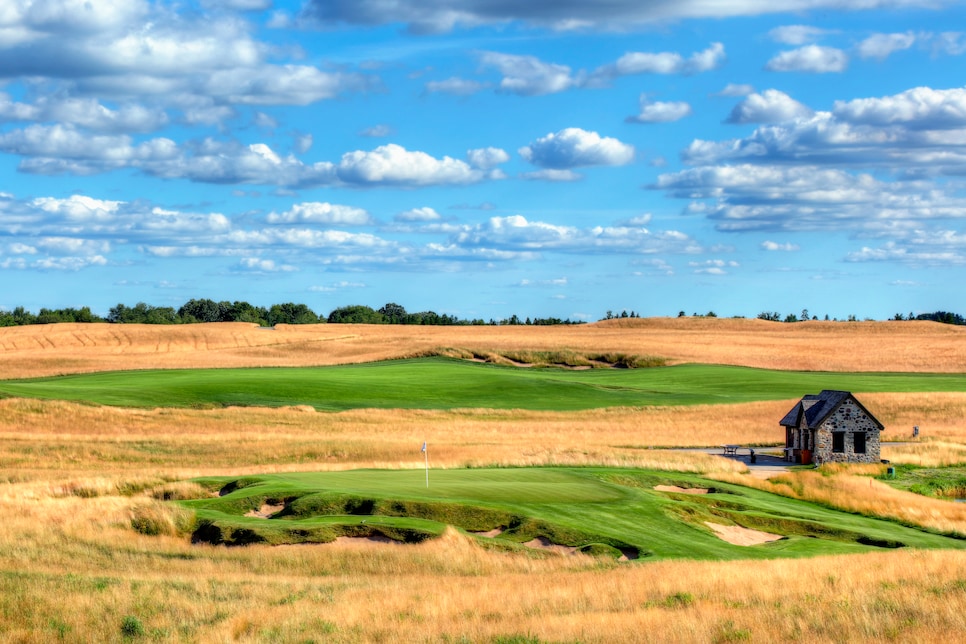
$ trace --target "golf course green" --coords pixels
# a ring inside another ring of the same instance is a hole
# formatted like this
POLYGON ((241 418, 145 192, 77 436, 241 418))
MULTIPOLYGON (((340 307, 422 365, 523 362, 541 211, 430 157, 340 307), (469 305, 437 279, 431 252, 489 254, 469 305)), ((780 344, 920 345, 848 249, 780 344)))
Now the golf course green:
POLYGON ((337 411, 362 408, 446 409, 481 408, 572 411, 607 407, 712 404, 791 399, 824 389, 841 389, 856 392, 901 392, 966 391, 966 374, 796 372, 697 364, 639 369, 596 369, 583 371, 552 368, 522 368, 481 364, 443 358, 428 358, 330 367, 166 370, 109 372, 32 379, 0 381, 0 396, 80 401, 104 405, 140 408, 309 405, 319 410, 337 411))
POLYGON ((966 540, 850 513, 689 474, 618 468, 534 468, 431 470, 427 481, 424 470, 366 470, 294 473, 244 477, 208 477, 195 480, 219 496, 179 502, 196 512, 195 541, 236 545, 255 543, 326 543, 340 536, 380 537, 402 542, 417 542, 440 535, 448 524, 473 534, 496 531, 476 539, 491 547, 523 551, 523 543, 536 539, 599 554, 641 559, 722 559, 793 557, 899 548, 966 548, 966 540), (764 531, 782 538, 753 546, 733 545, 716 536, 707 523, 764 531))

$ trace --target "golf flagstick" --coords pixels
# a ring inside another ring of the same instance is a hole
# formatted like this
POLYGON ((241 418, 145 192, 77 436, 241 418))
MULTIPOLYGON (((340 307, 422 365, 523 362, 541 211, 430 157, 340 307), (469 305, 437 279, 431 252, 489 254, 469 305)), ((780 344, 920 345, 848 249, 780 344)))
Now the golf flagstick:
POLYGON ((426 487, 429 488, 428 460, 428 455, 427 444, 424 440, 421 451, 424 453, 425 467, 426 487))

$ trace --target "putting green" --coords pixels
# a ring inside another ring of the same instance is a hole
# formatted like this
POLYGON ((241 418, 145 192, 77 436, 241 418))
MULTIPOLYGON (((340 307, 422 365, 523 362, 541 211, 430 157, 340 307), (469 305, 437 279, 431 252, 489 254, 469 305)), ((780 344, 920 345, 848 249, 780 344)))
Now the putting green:
POLYGON ((350 494, 392 496, 423 499, 526 503, 579 503, 616 501, 624 497, 619 487, 574 471, 534 469, 473 469, 469 470, 431 470, 428 484, 425 470, 359 470, 348 472, 330 472, 283 474, 274 477, 279 484, 291 484, 294 489, 338 490, 350 494))
POLYGON ((724 559, 794 557, 868 551, 904 547, 964 549, 966 540, 924 531, 889 521, 862 516, 688 474, 620 468, 538 468, 431 470, 427 489, 423 470, 361 470, 197 479, 204 487, 220 491, 218 498, 209 497, 180 502, 197 513, 195 540, 225 544, 330 542, 339 536, 379 536, 401 541, 419 541, 441 534, 448 524, 473 532, 494 531, 499 534, 480 543, 512 549, 534 539, 590 550, 652 558, 724 559), (713 533, 710 523, 773 533, 781 539, 751 548, 726 542, 713 533), (703 489, 706 494, 687 494, 658 490, 658 485, 703 489))

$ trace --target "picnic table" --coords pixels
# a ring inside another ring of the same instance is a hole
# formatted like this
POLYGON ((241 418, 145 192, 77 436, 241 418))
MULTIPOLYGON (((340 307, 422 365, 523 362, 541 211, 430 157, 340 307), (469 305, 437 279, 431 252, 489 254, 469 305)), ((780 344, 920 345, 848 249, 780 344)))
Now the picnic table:
POLYGON ((738 445, 726 444, 721 446, 723 449, 725 455, 737 455, 737 451, 740 446, 738 445))

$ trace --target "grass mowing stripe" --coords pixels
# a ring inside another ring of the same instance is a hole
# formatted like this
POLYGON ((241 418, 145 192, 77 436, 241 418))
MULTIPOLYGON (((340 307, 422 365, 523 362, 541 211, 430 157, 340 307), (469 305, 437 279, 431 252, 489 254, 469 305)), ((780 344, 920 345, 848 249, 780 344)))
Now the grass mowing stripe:
POLYGON ((406 495, 418 498, 447 499, 472 499, 490 501, 520 501, 546 503, 573 503, 613 501, 621 498, 621 493, 597 479, 580 476, 576 473, 564 471, 510 468, 497 470, 431 470, 429 487, 427 487, 424 470, 384 471, 320 472, 285 474, 276 477, 279 482, 291 483, 294 487, 317 487, 321 489, 335 488, 356 494, 374 494, 383 496, 406 495))
POLYGON ((425 409, 480 408, 572 411, 602 407, 711 404, 790 399, 825 389, 842 389, 857 392, 897 392, 966 391, 966 374, 788 372, 716 365, 688 365, 643 369, 573 371, 554 369, 531 369, 486 365, 436 358, 333 367, 133 371, 75 375, 41 379, 0 381, 0 396, 69 400, 128 407, 191 407, 311 405, 317 409, 337 411, 361 408, 396 408, 425 409))

